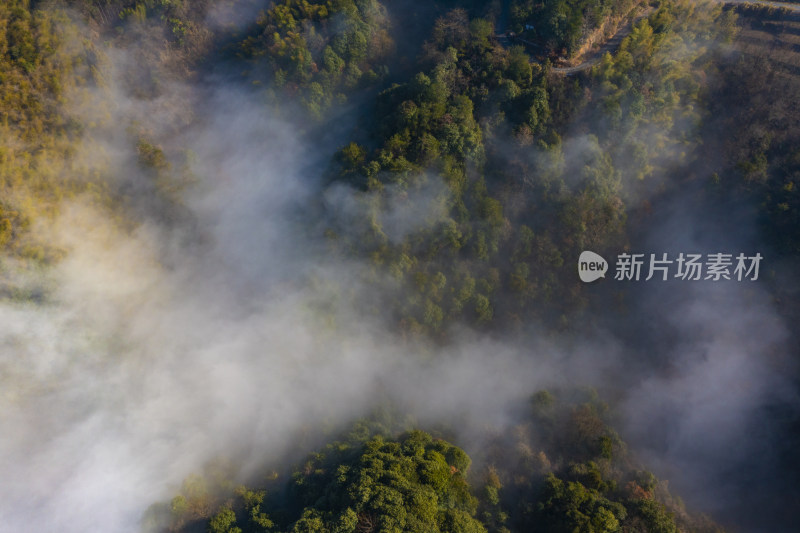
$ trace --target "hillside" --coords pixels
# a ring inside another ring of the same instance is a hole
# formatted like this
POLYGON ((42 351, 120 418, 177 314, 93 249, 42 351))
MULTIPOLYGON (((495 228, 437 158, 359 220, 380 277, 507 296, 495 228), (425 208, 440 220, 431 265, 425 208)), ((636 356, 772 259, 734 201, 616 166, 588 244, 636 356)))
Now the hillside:
POLYGON ((0 12, 0 480, 0 531, 421 532, 632 532, 793 531, 800 497, 797 273, 800 260, 800 13, 765 5, 686 0, 401 1, 397 0, 7 0, 0 12), (582 282, 579 257, 589 250, 605 264, 602 279, 582 282))

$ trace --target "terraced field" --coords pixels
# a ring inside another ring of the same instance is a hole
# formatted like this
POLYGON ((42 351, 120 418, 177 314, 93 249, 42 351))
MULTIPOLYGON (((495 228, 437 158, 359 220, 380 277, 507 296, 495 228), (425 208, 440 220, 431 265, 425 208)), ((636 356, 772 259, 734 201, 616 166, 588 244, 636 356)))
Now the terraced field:
POLYGON ((766 68, 770 68, 777 73, 800 76, 800 13, 782 9, 755 8, 751 6, 740 6, 736 8, 739 15, 739 21, 742 28, 736 39, 737 49, 746 55, 763 62, 766 68))

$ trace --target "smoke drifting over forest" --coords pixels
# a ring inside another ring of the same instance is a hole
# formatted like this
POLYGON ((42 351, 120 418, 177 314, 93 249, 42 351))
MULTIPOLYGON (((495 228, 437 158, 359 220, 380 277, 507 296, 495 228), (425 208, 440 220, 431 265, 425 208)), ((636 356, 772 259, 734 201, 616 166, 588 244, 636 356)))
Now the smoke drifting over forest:
MULTIPOLYGON (((782 470, 778 449, 785 430, 769 413, 798 409, 791 331, 768 286, 785 280, 760 234, 754 205, 715 200, 694 186, 660 197, 672 175, 692 171, 672 145, 648 185, 619 178, 616 185, 633 205, 652 200, 647 224, 632 237, 631 250, 652 253, 763 253, 762 279, 753 283, 615 282, 611 271, 604 282, 579 288, 589 302, 561 332, 529 319, 512 335, 457 320, 436 338, 406 337, 393 326, 396 318, 384 303, 404 287, 366 257, 333 252, 327 231, 334 227, 337 239, 361 239, 363 221, 375 218, 389 245, 399 245, 425 228, 448 222, 453 201, 451 187, 432 170, 413 187, 387 185, 378 193, 325 179, 346 140, 317 133, 286 104, 277 113, 257 90, 222 69, 195 80, 158 78, 156 96, 142 97, 136 91, 152 73, 140 60, 155 55, 144 40, 100 50, 102 87, 73 89, 62 107, 86 128, 74 153, 73 178, 99 180, 101 193, 123 199, 109 207, 99 206, 89 191, 59 200, 57 214, 37 220, 29 231, 62 254, 50 267, 30 267, 10 256, 0 266, 3 282, 33 297, 0 299, 0 531, 137 531, 150 505, 171 499, 186 478, 216 461, 230 461, 237 482, 244 482, 265 466, 286 468, 323 443, 333 431, 381 408, 396 409, 422 428, 444 428, 477 461, 488 436, 511 432, 532 393, 545 388, 593 387, 617 404, 618 428, 635 452, 686 499, 690 509, 709 512, 724 525, 742 516, 741 501, 754 489, 772 497, 786 486, 770 483, 782 470), (166 165, 186 179, 164 186, 142 159, 166 165), (613 290, 623 291, 621 309, 613 290)), ((594 126, 567 127, 563 143, 565 188, 578 187, 601 148, 582 132, 603 130, 587 113, 594 126)), ((206 16, 210 29, 247 26, 259 12, 218 9, 206 16)), ((373 101, 360 94, 340 110, 339 126, 354 124, 373 101)), ((566 254, 557 275, 570 275, 578 258, 566 254)), ((675 117, 677 131, 690 130, 691 118, 675 117)), ((639 137, 655 151, 661 133, 639 137)))
MULTIPOLYGON (((787 475, 776 459, 787 442, 775 414, 788 406, 797 406, 798 396, 791 379, 797 369, 791 353, 789 329, 763 284, 711 283, 696 285, 675 282, 645 288, 636 295, 639 301, 632 305, 643 316, 634 324, 642 329, 642 346, 653 346, 656 357, 662 361, 664 371, 656 375, 644 375, 626 397, 627 429, 634 441, 642 440, 652 450, 650 460, 661 465, 676 490, 715 513, 732 514, 730 503, 747 501, 754 486, 769 486, 787 475)), ((683 250, 708 253, 764 250, 765 262, 761 276, 776 276, 768 261, 776 255, 758 239, 753 207, 715 197, 713 203, 700 192, 696 195, 682 194, 666 200, 644 242, 649 249, 671 252, 673 257, 683 250)), ((758 503, 766 506, 778 516, 786 512, 779 497, 771 503, 767 497, 758 503)), ((757 529, 764 526, 750 520, 743 518, 743 527, 757 529)))
MULTIPOLYGON (((148 220, 124 229, 78 199, 69 201, 52 225, 37 229, 68 253, 53 271, 28 281, 46 294, 45 304, 3 304, 3 370, 13 385, 4 387, 2 457, 2 499, 7 530, 135 531, 145 509, 156 500, 170 497, 184 478, 215 457, 234 455, 245 464, 280 458, 304 430, 364 415, 386 397, 405 401, 422 418, 476 417, 482 423, 496 424, 512 400, 524 398, 547 371, 508 347, 485 341, 446 350, 451 354, 427 363, 418 355, 406 353, 380 321, 351 310, 346 295, 326 294, 325 285, 356 294, 357 303, 374 298, 357 282, 364 265, 326 260, 324 242, 299 218, 319 186, 308 157, 321 147, 303 145, 292 125, 263 112, 249 94, 224 85, 200 96, 190 87, 172 85, 163 100, 190 96, 208 99, 201 126, 182 131, 176 143, 196 153, 191 169, 197 180, 185 198, 186 223, 170 229, 148 220), (323 316, 315 309, 321 298, 328 312, 323 316)), ((133 191, 135 207, 149 214, 159 207, 147 205, 147 182, 134 165, 117 164, 108 179, 133 191)), ((126 125, 131 118, 153 116, 154 135, 170 133, 146 105, 114 92, 107 95, 121 116, 109 123, 126 125)), ((134 161, 136 155, 113 143, 127 134, 112 128, 105 139, 86 139, 87 159, 102 151, 113 161, 134 161)), ((398 228, 406 216, 400 206, 393 213, 398 228)), ((426 216, 416 204, 413 215, 426 216)))

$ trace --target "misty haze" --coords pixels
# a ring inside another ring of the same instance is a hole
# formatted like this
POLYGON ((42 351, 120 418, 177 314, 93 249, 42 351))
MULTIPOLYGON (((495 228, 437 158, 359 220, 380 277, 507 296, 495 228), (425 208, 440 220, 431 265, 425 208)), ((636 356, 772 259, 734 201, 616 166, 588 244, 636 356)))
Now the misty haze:
POLYGON ((699 0, 2 0, 0 12, 0 532, 425 533, 794 532, 800 522, 800 329, 800 3, 699 0), (630 270, 630 258, 641 258, 641 273, 630 270))

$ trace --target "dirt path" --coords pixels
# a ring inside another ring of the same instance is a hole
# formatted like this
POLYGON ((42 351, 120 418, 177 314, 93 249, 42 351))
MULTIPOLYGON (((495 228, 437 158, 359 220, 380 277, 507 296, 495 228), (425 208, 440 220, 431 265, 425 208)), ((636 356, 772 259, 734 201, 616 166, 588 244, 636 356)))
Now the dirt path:
POLYGON ((786 9, 800 14, 800 4, 769 1, 751 0, 717 0, 727 4, 748 4, 761 5, 771 7, 778 9, 786 9))
POLYGON ((594 52, 584 61, 577 65, 569 67, 552 67, 551 72, 562 74, 568 76, 581 72, 590 68, 600 61, 600 60, 606 52, 613 52, 619 47, 623 39, 631 33, 634 25, 643 18, 650 15, 652 8, 639 14, 631 21, 622 26, 615 35, 605 42, 599 49, 594 52))

